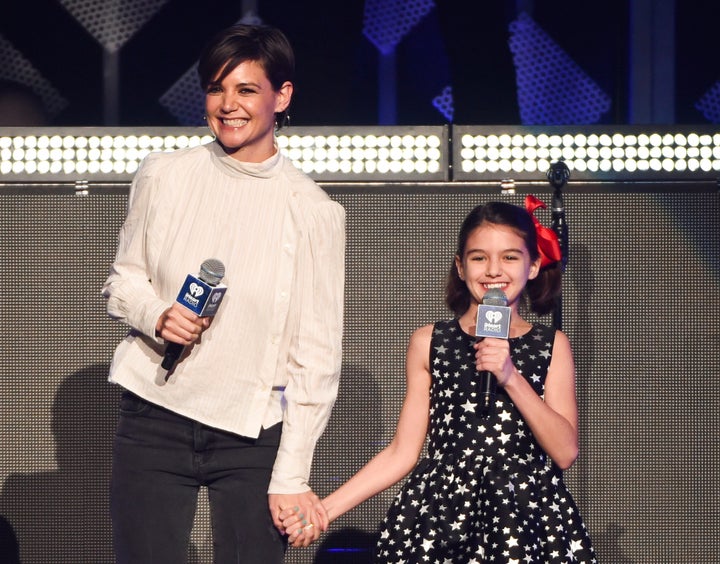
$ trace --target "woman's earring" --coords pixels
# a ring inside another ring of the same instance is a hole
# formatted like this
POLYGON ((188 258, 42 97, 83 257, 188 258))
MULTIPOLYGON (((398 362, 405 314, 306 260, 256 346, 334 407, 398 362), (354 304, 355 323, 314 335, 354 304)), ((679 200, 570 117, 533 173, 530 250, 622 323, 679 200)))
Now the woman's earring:
POLYGON ((288 113, 284 112, 279 112, 275 114, 274 127, 275 131, 281 130, 281 128, 289 126, 290 122, 290 117, 288 113))
POLYGON ((205 124, 205 125, 210 131, 210 132, 212 135, 213 140, 215 140, 217 137, 214 131, 210 126, 210 125, 207 121, 207 115, 203 115, 202 119, 205 124))

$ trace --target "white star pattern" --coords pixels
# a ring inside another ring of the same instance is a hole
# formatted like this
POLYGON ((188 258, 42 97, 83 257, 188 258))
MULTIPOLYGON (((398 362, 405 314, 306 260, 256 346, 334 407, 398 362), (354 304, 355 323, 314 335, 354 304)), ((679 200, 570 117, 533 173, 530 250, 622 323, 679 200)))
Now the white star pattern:
POLYGON ((422 547, 427 553, 432 547, 433 549, 434 539, 424 539, 422 543, 422 547))
MULTIPOLYGON (((594 551, 579 513, 563 482, 561 473, 543 452, 505 391, 499 388, 494 405, 487 416, 478 412, 477 379, 474 366, 474 337, 462 333, 456 320, 436 323, 431 345, 432 385, 427 457, 420 461, 401 489, 383 522, 375 555, 377 562, 398 564, 505 563, 529 564, 540 562, 551 564, 575 562, 596 564, 594 551)), ((513 361, 536 393, 542 398, 555 330, 536 324, 527 334, 510 340, 513 361)))
POLYGON ((477 405, 477 403, 473 403, 468 400, 467 400, 465 404, 462 405, 463 409, 468 412, 474 412, 477 405))

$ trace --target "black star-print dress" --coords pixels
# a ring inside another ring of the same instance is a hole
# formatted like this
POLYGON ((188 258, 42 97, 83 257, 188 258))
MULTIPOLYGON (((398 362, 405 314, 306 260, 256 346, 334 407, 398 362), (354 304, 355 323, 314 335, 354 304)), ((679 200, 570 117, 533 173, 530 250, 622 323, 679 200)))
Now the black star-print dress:
MULTIPOLYGON (((432 338, 430 362, 432 377, 428 456, 419 462, 390 508, 381 526, 375 562, 412 564, 513 563, 523 564, 597 562, 590 539, 575 503, 564 484, 561 471, 541 449, 513 403, 502 389, 498 389, 493 407, 487 417, 479 412, 479 380, 474 365, 473 338, 462 331, 457 320, 436 322, 432 338)), ((512 361, 538 394, 542 396, 553 344, 554 330, 537 323, 523 336, 510 339, 512 361)))

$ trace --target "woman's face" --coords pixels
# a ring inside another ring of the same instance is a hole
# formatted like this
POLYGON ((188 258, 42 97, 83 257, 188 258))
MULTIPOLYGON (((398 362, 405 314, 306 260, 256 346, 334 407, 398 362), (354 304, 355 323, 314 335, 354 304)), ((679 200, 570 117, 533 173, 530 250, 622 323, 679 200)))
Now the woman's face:
POLYGON ((208 85, 206 93, 206 113, 208 125, 227 154, 241 161, 248 162, 260 162, 270 157, 275 152, 274 141, 275 114, 288 108, 294 86, 289 82, 285 82, 278 91, 274 90, 263 68, 255 61, 244 61, 236 67, 220 82, 213 82, 208 85))

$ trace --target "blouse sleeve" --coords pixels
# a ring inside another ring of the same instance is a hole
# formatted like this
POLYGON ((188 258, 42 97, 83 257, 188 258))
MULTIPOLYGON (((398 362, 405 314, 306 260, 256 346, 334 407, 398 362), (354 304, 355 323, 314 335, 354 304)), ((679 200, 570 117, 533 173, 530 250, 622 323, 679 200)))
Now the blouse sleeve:
POLYGON ((316 206, 310 214, 307 231, 298 252, 296 294, 295 299, 299 299, 299 329, 290 346, 288 365, 288 384, 285 391, 286 407, 284 414, 282 437, 268 493, 299 493, 309 489, 308 482, 315 445, 327 425, 337 394, 342 358, 345 240, 345 211, 338 203, 328 200, 316 206))
POLYGON ((149 271, 146 243, 149 218, 151 214, 151 205, 156 179, 150 172, 153 168, 153 155, 150 155, 143 163, 133 179, 130 191, 127 215, 119 235, 116 256, 110 268, 109 275, 102 288, 102 294, 107 300, 107 312, 111 318, 121 321, 154 340, 161 342, 155 335, 156 323, 162 312, 171 305, 159 298, 152 286, 149 271))

